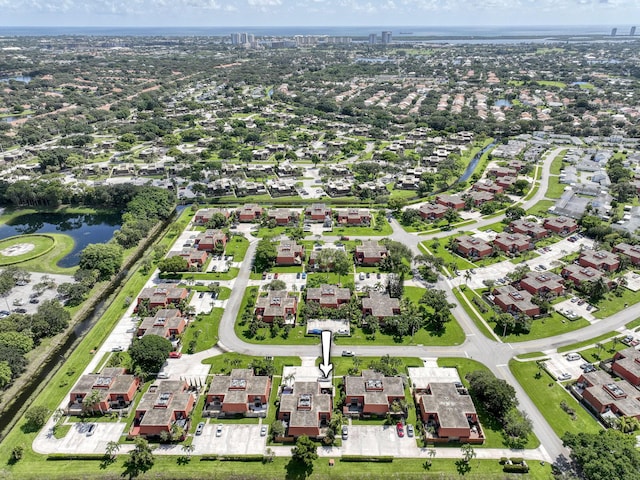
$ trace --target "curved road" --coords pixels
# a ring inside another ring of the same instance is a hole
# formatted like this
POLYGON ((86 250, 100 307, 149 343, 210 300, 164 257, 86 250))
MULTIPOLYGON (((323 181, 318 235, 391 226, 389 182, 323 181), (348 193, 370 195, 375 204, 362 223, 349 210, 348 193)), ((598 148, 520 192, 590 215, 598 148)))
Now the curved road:
MULTIPOLYGON (((485 336, 478 328, 452 294, 451 285, 445 280, 440 280, 436 286, 448 292, 450 302, 455 304, 452 313, 465 332, 466 338, 462 345, 438 347, 410 346, 343 346, 362 356, 382 356, 388 354, 394 356, 433 357, 468 357, 485 364, 498 377, 504 379, 515 388, 519 405, 531 418, 535 432, 550 461, 568 457, 568 451, 508 368, 508 364, 514 355, 552 349, 568 344, 589 339, 599 335, 619 328, 631 320, 640 316, 640 303, 601 321, 597 322, 580 330, 553 337, 513 344, 498 342, 485 336)), ((249 261, 243 261, 220 324, 218 346, 222 349, 250 355, 295 356, 320 356, 320 348, 306 345, 262 345, 245 343, 235 335, 234 326, 243 296, 248 284, 251 266, 249 261)), ((542 166, 542 174, 537 192, 528 200, 520 204, 526 210, 545 198, 549 180, 550 165, 563 148, 559 147, 547 154, 542 166)), ((419 236, 407 232, 392 218, 393 233, 389 238, 402 242, 418 254, 418 244, 430 238, 455 234, 457 230, 439 233, 427 236, 419 236)), ((504 217, 500 216, 489 219, 479 220, 472 228, 477 228, 498 222, 504 217)), ((247 251, 245 260, 253 258, 257 244, 254 238, 247 251)))

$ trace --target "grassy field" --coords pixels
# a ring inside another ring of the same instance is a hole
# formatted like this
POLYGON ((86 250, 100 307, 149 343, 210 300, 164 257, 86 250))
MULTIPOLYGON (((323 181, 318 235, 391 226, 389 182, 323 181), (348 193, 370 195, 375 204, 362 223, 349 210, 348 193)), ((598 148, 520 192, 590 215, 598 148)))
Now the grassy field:
POLYGON ((182 342, 184 346, 184 353, 197 353, 209 349, 217 343, 218 339, 218 330, 221 318, 224 312, 224 308, 214 308, 210 314, 197 316, 195 320, 190 323, 183 335, 182 342), (195 341, 195 348, 190 352, 191 341, 195 341))
POLYGON ((66 268, 57 266, 58 262, 72 251, 75 243, 72 237, 65 234, 52 233, 46 235, 53 238, 55 243, 54 247, 42 255, 32 259, 21 262, 19 266, 29 271, 54 274, 63 274, 72 275, 77 269, 77 267, 66 268))
POLYGON ((589 433, 597 433, 601 428, 597 421, 579 404, 572 395, 559 384, 544 370, 540 370, 535 362, 520 362, 512 359, 509 364, 510 369, 526 392, 558 436, 562 436, 565 432, 578 433, 582 432, 589 433), (575 420, 559 406, 562 401, 566 402, 571 408, 575 410, 576 416, 575 420))
POLYGON ((233 256, 233 262, 239 262, 243 261, 247 250, 249 246, 249 241, 243 236, 238 235, 234 235, 226 245, 225 254, 233 256))
POLYGON ((552 200, 541 200, 533 207, 526 211, 528 215, 534 215, 542 217, 546 217, 549 216, 548 209, 556 203, 552 200))
POLYGON ((12 247, 26 244, 30 250, 24 253, 17 255, 7 255, 0 253, 0 266, 20 263, 42 256, 54 248, 56 244, 54 237, 47 235, 32 234, 34 235, 21 235, 7 238, 0 241, 0 252, 4 251, 10 252, 12 247))
POLYGON ((564 157, 566 153, 565 149, 558 154, 552 162, 550 168, 550 174, 553 175, 559 175, 561 171, 564 157))
POLYGON ((495 341, 495 336, 491 333, 491 329, 482 321, 482 318, 477 315, 472 309, 466 301, 469 297, 462 293, 459 288, 453 289, 454 296, 458 299, 460 304, 474 322, 477 328, 488 338, 495 341))
POLYGON ((559 199, 562 195, 567 185, 559 183, 559 177, 553 175, 549 177, 549 184, 545 196, 550 199, 559 199))
MULTIPOLYGON (((304 472, 300 466, 292 463, 290 458, 275 458, 269 463, 245 461, 205 461, 199 456, 191 456, 185 461, 179 456, 155 455, 153 468, 140 478, 171 479, 210 479, 239 478, 238 474, 242 471, 241 478, 248 480, 304 479, 313 480, 407 479, 421 478, 426 480, 458 477, 456 459, 435 459, 431 467, 425 471, 424 459, 394 459, 392 463, 380 463, 344 462, 337 458, 334 466, 329 466, 327 458, 322 457, 315 461, 310 471, 304 472)), ((124 469, 123 464, 125 456, 121 455, 111 464, 98 460, 69 460, 45 461, 46 457, 37 455, 25 455, 24 459, 6 469, 18 478, 27 480, 36 479, 68 479, 71 471, 76 478, 114 479, 120 476, 124 469)), ((497 460, 474 460, 470 462, 470 471, 463 476, 470 480, 486 480, 502 477, 502 467, 497 460)), ((530 462, 530 474, 521 478, 531 480, 548 480, 552 474, 550 464, 541 465, 537 462, 530 462)))
POLYGON ((595 318, 602 319, 610 316, 630 306, 640 302, 640 291, 637 292, 624 288, 618 290, 622 294, 618 296, 612 293, 608 293, 605 299, 601 300, 597 305, 598 310, 596 310, 593 314, 595 318))
POLYGON ((366 236, 387 236, 393 233, 392 227, 389 224, 386 219, 382 219, 378 223, 373 214, 371 226, 367 227, 361 226, 335 226, 331 232, 323 232, 323 235, 328 236, 366 236))
MULTIPOLYGON (((481 404, 476 404, 479 420, 485 434, 485 442, 482 447, 487 448, 506 448, 508 446, 502 433, 502 426, 491 417, 484 409, 481 404)), ((464 385, 468 388, 469 385, 465 377, 470 373, 478 370, 489 372, 491 371, 483 364, 474 360, 466 358, 438 358, 438 366, 443 367, 455 367, 464 385)), ((537 448, 540 443, 535 434, 531 433, 525 448, 537 448)))

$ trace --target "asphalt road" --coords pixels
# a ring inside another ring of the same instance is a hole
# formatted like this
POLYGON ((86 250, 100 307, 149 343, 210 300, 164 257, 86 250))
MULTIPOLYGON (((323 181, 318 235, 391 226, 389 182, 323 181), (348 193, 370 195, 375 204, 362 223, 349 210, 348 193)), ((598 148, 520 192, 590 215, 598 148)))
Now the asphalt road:
MULTIPOLYGON (((623 327, 625 323, 640 316, 640 303, 610 317, 605 321, 599 321, 580 330, 548 338, 513 344, 492 340, 483 335, 452 293, 450 283, 441 279, 436 287, 447 291, 451 303, 455 304, 452 313, 465 332, 466 340, 462 345, 442 347, 410 346, 356 346, 340 345, 340 350, 348 349, 360 356, 380 356, 388 354, 394 356, 433 357, 468 357, 485 364, 498 377, 504 379, 515 388, 520 408, 526 412, 532 421, 534 430, 542 445, 541 450, 551 462, 563 457, 568 458, 568 451, 508 368, 509 359, 518 354, 555 349, 564 345, 592 338, 603 333, 623 327)), ((234 325, 243 295, 248 283, 251 266, 249 259, 253 258, 257 244, 255 239, 251 244, 237 278, 220 325, 220 348, 250 355, 297 356, 320 355, 320 346, 286 345, 259 345, 245 343, 235 335, 234 325)), ((394 218, 390 220, 394 233, 388 237, 410 247, 416 255, 420 253, 418 244, 431 238, 454 235, 458 230, 442 232, 427 236, 407 233, 394 218)), ((559 146, 547 155, 542 165, 542 174, 537 192, 529 199, 520 204, 526 211, 545 198, 549 180, 550 165, 563 148, 559 146)), ((501 221, 504 215, 478 221, 473 225, 474 229, 501 221)))

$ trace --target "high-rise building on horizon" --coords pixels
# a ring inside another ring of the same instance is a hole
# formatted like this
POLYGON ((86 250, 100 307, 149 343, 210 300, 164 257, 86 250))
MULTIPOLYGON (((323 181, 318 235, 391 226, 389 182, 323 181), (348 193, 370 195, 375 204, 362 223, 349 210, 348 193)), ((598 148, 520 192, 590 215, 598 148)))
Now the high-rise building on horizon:
POLYGON ((382 31, 381 40, 382 40, 382 44, 390 44, 392 40, 392 32, 390 31, 382 31))
POLYGON ((370 33, 368 37, 368 42, 371 46, 372 45, 376 44, 376 34, 374 33, 370 33))
POLYGON ((630 30, 629 36, 634 36, 636 32, 636 26, 632 26, 630 30))
POLYGON ((611 33, 612 38, 614 36, 616 36, 617 32, 617 28, 612 28, 611 33))

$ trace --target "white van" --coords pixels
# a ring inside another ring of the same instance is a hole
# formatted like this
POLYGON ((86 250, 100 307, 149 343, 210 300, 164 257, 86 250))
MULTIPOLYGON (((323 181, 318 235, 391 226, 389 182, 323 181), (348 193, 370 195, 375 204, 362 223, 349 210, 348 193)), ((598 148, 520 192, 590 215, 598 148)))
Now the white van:
POLYGON ((580 354, 573 352, 575 353, 570 353, 566 355, 567 360, 571 361, 575 361, 583 359, 582 358, 580 354))

